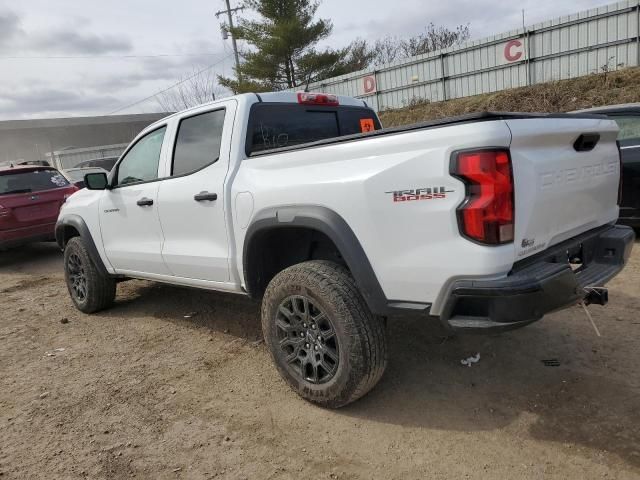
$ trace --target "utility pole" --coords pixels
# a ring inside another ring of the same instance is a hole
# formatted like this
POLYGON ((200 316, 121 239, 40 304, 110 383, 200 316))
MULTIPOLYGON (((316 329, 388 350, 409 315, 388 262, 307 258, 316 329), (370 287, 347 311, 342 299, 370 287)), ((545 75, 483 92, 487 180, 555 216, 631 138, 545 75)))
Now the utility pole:
POLYGON ((526 44, 526 56, 525 63, 526 73, 525 77, 527 86, 531 86, 531 76, 532 78, 531 69, 531 64, 530 60, 531 54, 531 40, 529 32, 526 26, 525 19, 525 9, 522 9, 522 22, 524 39, 526 44))
MULTIPOLYGON (((226 10, 219 11, 215 14, 218 19, 220 15, 227 13, 228 17, 229 27, 230 31, 232 31, 234 27, 233 22, 233 13, 244 10, 244 7, 231 8, 230 4, 230 0, 225 0, 227 8, 226 10)), ((239 81, 242 81, 241 74, 239 69, 240 65, 239 56, 235 35, 231 32, 232 44, 234 52, 237 76, 239 81)))

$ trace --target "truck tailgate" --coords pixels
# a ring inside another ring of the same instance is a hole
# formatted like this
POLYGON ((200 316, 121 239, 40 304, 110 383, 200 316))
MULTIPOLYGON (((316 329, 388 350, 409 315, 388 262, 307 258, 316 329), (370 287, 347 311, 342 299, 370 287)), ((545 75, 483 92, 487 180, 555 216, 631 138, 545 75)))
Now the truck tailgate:
POLYGON ((618 128, 614 121, 595 118, 561 118, 519 119, 506 120, 507 124, 512 133, 511 151, 515 194, 515 228, 514 237, 517 259, 525 258, 579 234, 608 223, 615 222, 618 216, 617 202, 620 170, 619 153, 616 142, 618 128), (589 145, 597 140, 596 146, 589 145))

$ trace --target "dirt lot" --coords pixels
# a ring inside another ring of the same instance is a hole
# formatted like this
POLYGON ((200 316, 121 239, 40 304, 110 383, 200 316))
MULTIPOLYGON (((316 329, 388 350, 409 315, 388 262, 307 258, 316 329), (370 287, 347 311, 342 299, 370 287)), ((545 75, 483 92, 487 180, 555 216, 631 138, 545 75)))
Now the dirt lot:
POLYGON ((640 247, 625 272, 611 283, 611 304, 606 308, 590 307, 603 335, 598 339, 579 308, 557 313, 528 328, 499 336, 445 339, 438 325, 419 319, 400 319, 390 322, 390 365, 378 388, 362 400, 340 411, 324 411, 297 398, 279 378, 261 341, 257 306, 244 298, 133 281, 119 285, 116 307, 93 317, 73 310, 62 279, 60 254, 54 246, 44 244, 0 254, 0 478, 144 478, 313 479, 576 478, 640 478, 640 247), (480 351, 482 360, 471 368, 462 367, 459 360, 480 351), (542 361, 556 359, 560 366, 546 366, 542 361))

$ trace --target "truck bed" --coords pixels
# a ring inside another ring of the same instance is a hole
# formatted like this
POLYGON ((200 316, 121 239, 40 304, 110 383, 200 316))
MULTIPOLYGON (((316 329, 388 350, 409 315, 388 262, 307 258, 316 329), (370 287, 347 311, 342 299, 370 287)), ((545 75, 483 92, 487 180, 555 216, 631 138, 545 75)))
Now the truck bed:
POLYGON ((281 152, 287 152, 311 148, 384 136, 400 134, 413 131, 438 128, 461 124, 502 120, 531 119, 598 119, 607 118, 603 115, 593 114, 543 113, 513 112, 501 112, 483 111, 421 122, 397 127, 385 128, 371 132, 338 137, 297 145, 259 151, 251 153, 251 157, 263 156, 281 152))

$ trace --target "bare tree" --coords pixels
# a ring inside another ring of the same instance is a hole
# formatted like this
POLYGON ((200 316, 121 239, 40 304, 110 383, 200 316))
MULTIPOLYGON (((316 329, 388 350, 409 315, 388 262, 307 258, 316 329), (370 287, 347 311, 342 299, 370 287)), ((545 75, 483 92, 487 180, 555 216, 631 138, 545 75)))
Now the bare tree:
POLYGON ((374 54, 375 54, 374 63, 377 65, 389 64, 402 57, 403 55, 401 47, 403 41, 399 37, 391 36, 387 36, 378 40, 377 40, 373 48, 374 54))
POLYGON ((424 32, 412 37, 406 38, 402 38, 394 36, 387 36, 377 41, 372 49, 374 54, 374 59, 372 63, 376 65, 388 64, 400 59, 433 52, 442 49, 447 48, 461 44, 470 38, 470 29, 469 24, 463 25, 459 25, 453 29, 435 25, 431 22, 426 28, 424 32))
POLYGON ((187 109, 216 99, 226 95, 227 91, 217 84, 215 76, 211 70, 197 75, 191 75, 184 77, 186 80, 175 87, 156 96, 156 100, 163 111, 168 112, 175 112, 187 109))
POLYGON ((404 56, 409 57, 429 53, 461 44, 470 38, 470 31, 469 24, 463 25, 459 25, 453 30, 440 26, 436 27, 432 22, 426 28, 424 32, 401 42, 401 48, 404 56))

